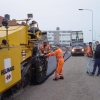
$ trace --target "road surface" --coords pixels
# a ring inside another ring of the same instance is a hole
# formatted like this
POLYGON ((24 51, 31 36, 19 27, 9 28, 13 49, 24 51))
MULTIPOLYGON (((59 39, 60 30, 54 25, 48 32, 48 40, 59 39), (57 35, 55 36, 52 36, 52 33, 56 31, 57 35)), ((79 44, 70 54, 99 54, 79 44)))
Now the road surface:
POLYGON ((87 61, 86 57, 78 56, 73 56, 75 57, 71 57, 65 62, 64 67, 64 75, 65 79, 63 80, 53 81, 54 75, 54 74, 46 80, 43 84, 35 86, 30 86, 15 99, 16 100, 100 100, 100 77, 96 76, 90 76, 87 74, 86 73, 86 65, 87 61))

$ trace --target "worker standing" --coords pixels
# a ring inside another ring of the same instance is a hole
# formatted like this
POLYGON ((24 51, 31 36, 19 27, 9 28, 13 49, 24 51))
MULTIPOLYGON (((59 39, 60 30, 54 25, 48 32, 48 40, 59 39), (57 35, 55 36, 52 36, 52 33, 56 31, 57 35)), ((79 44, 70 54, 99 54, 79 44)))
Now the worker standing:
MULTIPOLYGON (((40 54, 45 54, 50 53, 50 47, 46 40, 45 41, 44 39, 43 44, 41 44, 39 50, 40 54)), ((48 57, 46 60, 46 72, 48 68, 48 57)))
POLYGON ((86 55, 88 59, 87 68, 87 74, 90 74, 90 68, 92 61, 93 55, 92 46, 92 42, 89 42, 89 45, 86 49, 86 55))
POLYGON ((100 76, 100 46, 99 41, 94 42, 96 43, 96 49, 94 55, 94 60, 95 58, 94 63, 93 70, 90 75, 92 76, 96 73, 95 72, 98 65, 98 71, 97 76, 100 76))
POLYGON ((59 79, 64 79, 64 77, 62 71, 64 70, 62 70, 64 63, 64 56, 63 52, 59 47, 59 45, 56 45, 56 50, 54 52, 47 54, 46 53, 46 57, 52 56, 56 56, 56 65, 55 78, 53 80, 57 81, 59 79))

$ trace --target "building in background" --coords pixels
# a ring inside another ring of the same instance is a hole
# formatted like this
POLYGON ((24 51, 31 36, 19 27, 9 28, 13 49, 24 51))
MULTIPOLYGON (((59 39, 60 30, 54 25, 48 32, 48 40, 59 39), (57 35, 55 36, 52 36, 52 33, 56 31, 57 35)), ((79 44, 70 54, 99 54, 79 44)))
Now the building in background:
POLYGON ((50 45, 60 44, 58 45, 62 46, 70 46, 71 40, 71 31, 63 30, 58 30, 58 27, 57 30, 50 31, 52 30, 48 31, 47 32, 47 38, 50 45))

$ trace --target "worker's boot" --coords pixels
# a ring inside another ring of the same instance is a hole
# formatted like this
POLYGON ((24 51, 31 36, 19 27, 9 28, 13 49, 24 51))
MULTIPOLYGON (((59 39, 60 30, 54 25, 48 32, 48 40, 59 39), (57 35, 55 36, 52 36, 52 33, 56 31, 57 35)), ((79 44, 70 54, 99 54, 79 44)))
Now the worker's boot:
POLYGON ((62 77, 61 75, 59 79, 64 79, 63 75, 62 77))
POLYGON ((52 80, 57 81, 58 81, 58 78, 55 78, 52 80))

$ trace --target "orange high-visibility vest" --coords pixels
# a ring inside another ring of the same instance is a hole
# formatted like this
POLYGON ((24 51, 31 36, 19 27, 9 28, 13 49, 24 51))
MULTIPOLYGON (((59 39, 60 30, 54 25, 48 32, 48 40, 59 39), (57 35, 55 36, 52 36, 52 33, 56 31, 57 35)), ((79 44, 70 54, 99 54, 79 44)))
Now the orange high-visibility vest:
POLYGON ((93 56, 93 52, 91 47, 89 45, 86 49, 86 56, 88 57, 92 57, 93 56))
POLYGON ((62 77, 63 77, 62 69, 64 64, 64 55, 61 49, 60 48, 51 53, 45 55, 48 57, 51 56, 56 56, 56 66, 55 77, 57 80, 59 76, 62 77))
POLYGON ((46 55, 47 57, 52 56, 54 56, 55 55, 57 60, 62 59, 64 59, 64 55, 61 49, 60 48, 58 49, 53 52, 46 55))

